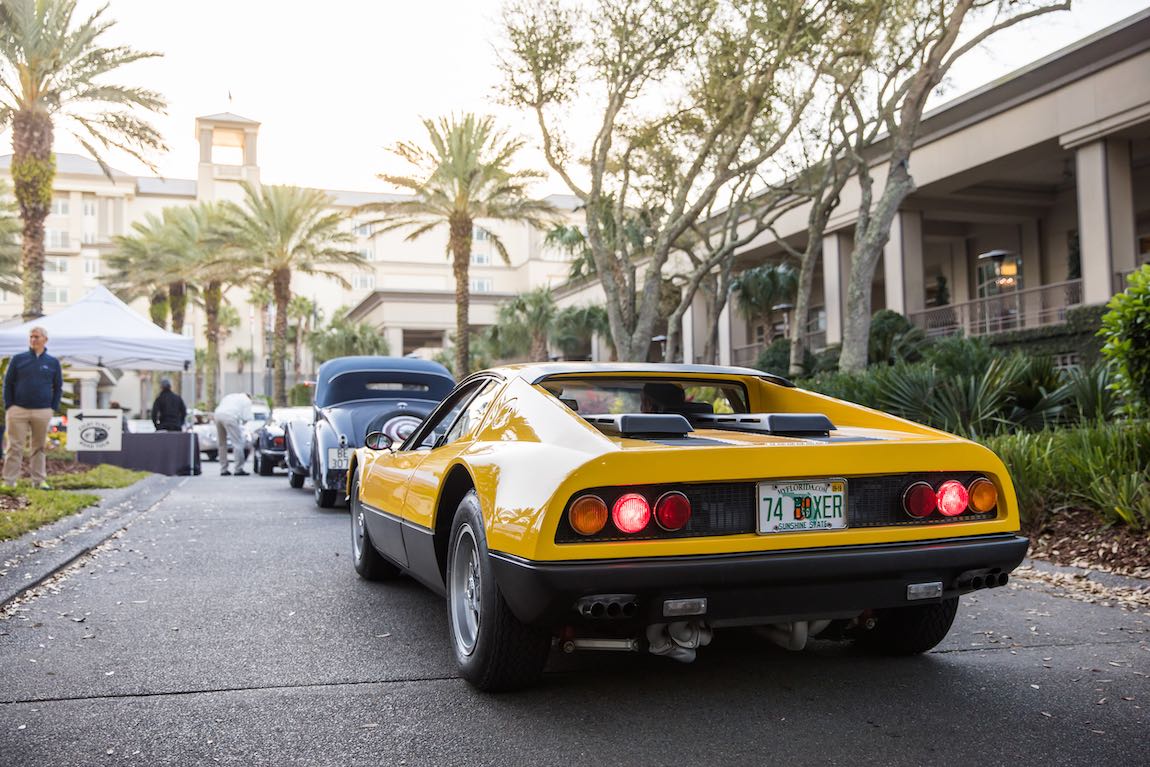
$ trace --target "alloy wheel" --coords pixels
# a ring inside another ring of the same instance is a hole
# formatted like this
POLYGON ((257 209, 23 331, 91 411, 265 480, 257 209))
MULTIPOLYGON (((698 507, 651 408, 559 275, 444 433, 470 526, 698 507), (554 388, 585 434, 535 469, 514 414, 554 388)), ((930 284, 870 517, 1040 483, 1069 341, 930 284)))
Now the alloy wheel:
POLYGON ((450 606, 454 639, 462 653, 469 656, 475 649, 481 618, 481 607, 482 587, 477 544, 471 526, 465 523, 459 529, 451 559, 450 606))

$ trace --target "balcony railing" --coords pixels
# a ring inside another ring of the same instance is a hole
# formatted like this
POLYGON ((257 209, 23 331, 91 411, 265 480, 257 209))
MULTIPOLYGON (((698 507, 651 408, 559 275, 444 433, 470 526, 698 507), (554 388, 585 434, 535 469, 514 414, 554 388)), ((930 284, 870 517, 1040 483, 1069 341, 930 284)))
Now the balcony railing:
POLYGON ((923 329, 928 336, 944 336, 961 332, 969 336, 977 336, 1028 328, 1044 327, 1065 322, 1067 310, 1082 304, 1082 291, 1081 280, 1072 280, 1017 291, 1007 294, 910 313, 908 317, 913 324, 923 329))

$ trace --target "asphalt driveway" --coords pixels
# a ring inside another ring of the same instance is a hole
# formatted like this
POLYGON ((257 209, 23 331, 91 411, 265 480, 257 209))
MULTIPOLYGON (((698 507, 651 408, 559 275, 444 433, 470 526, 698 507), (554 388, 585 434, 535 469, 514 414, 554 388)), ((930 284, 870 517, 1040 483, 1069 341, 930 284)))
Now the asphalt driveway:
POLYGON ((457 677, 451 662, 443 601, 415 583, 371 584, 358 580, 351 567, 347 511, 316 509, 309 491, 291 490, 285 477, 219 478, 210 463, 204 476, 185 479, 123 531, 0 620, 0 765, 176 764, 308 765, 409 764, 863 764, 1098 765, 1147 763, 1147 711, 1150 706, 1150 617, 1138 611, 1055 596, 1043 584, 1023 582, 963 599, 957 623, 945 643, 927 656, 906 660, 876 659, 833 643, 816 642, 803 653, 788 653, 747 632, 721 633, 692 666, 640 655, 587 654, 555 658, 541 688, 501 697, 477 694, 457 677))

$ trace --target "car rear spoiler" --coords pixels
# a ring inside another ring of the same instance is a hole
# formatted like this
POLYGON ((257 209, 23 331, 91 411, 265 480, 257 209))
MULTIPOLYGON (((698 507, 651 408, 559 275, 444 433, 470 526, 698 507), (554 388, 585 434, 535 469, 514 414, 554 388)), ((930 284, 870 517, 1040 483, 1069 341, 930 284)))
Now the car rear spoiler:
POLYGON ((606 434, 617 436, 647 436, 652 435, 665 436, 669 435, 682 436, 694 430, 685 416, 677 414, 616 414, 594 415, 588 414, 583 418, 606 434))
POLYGON ((693 413, 688 416, 694 424, 704 428, 761 433, 780 436, 811 437, 815 436, 828 437, 830 431, 836 428, 826 415, 819 413, 770 413, 748 414, 709 414, 693 413))

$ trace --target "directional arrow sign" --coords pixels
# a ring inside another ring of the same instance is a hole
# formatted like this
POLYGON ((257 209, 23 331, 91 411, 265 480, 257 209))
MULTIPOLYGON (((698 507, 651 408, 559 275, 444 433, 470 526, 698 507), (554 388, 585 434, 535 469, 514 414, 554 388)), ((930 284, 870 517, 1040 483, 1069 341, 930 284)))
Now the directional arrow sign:
POLYGON ((93 410, 83 411, 76 409, 67 410, 68 426, 66 448, 71 451, 93 450, 110 451, 120 451, 122 444, 122 413, 118 410, 93 410))

